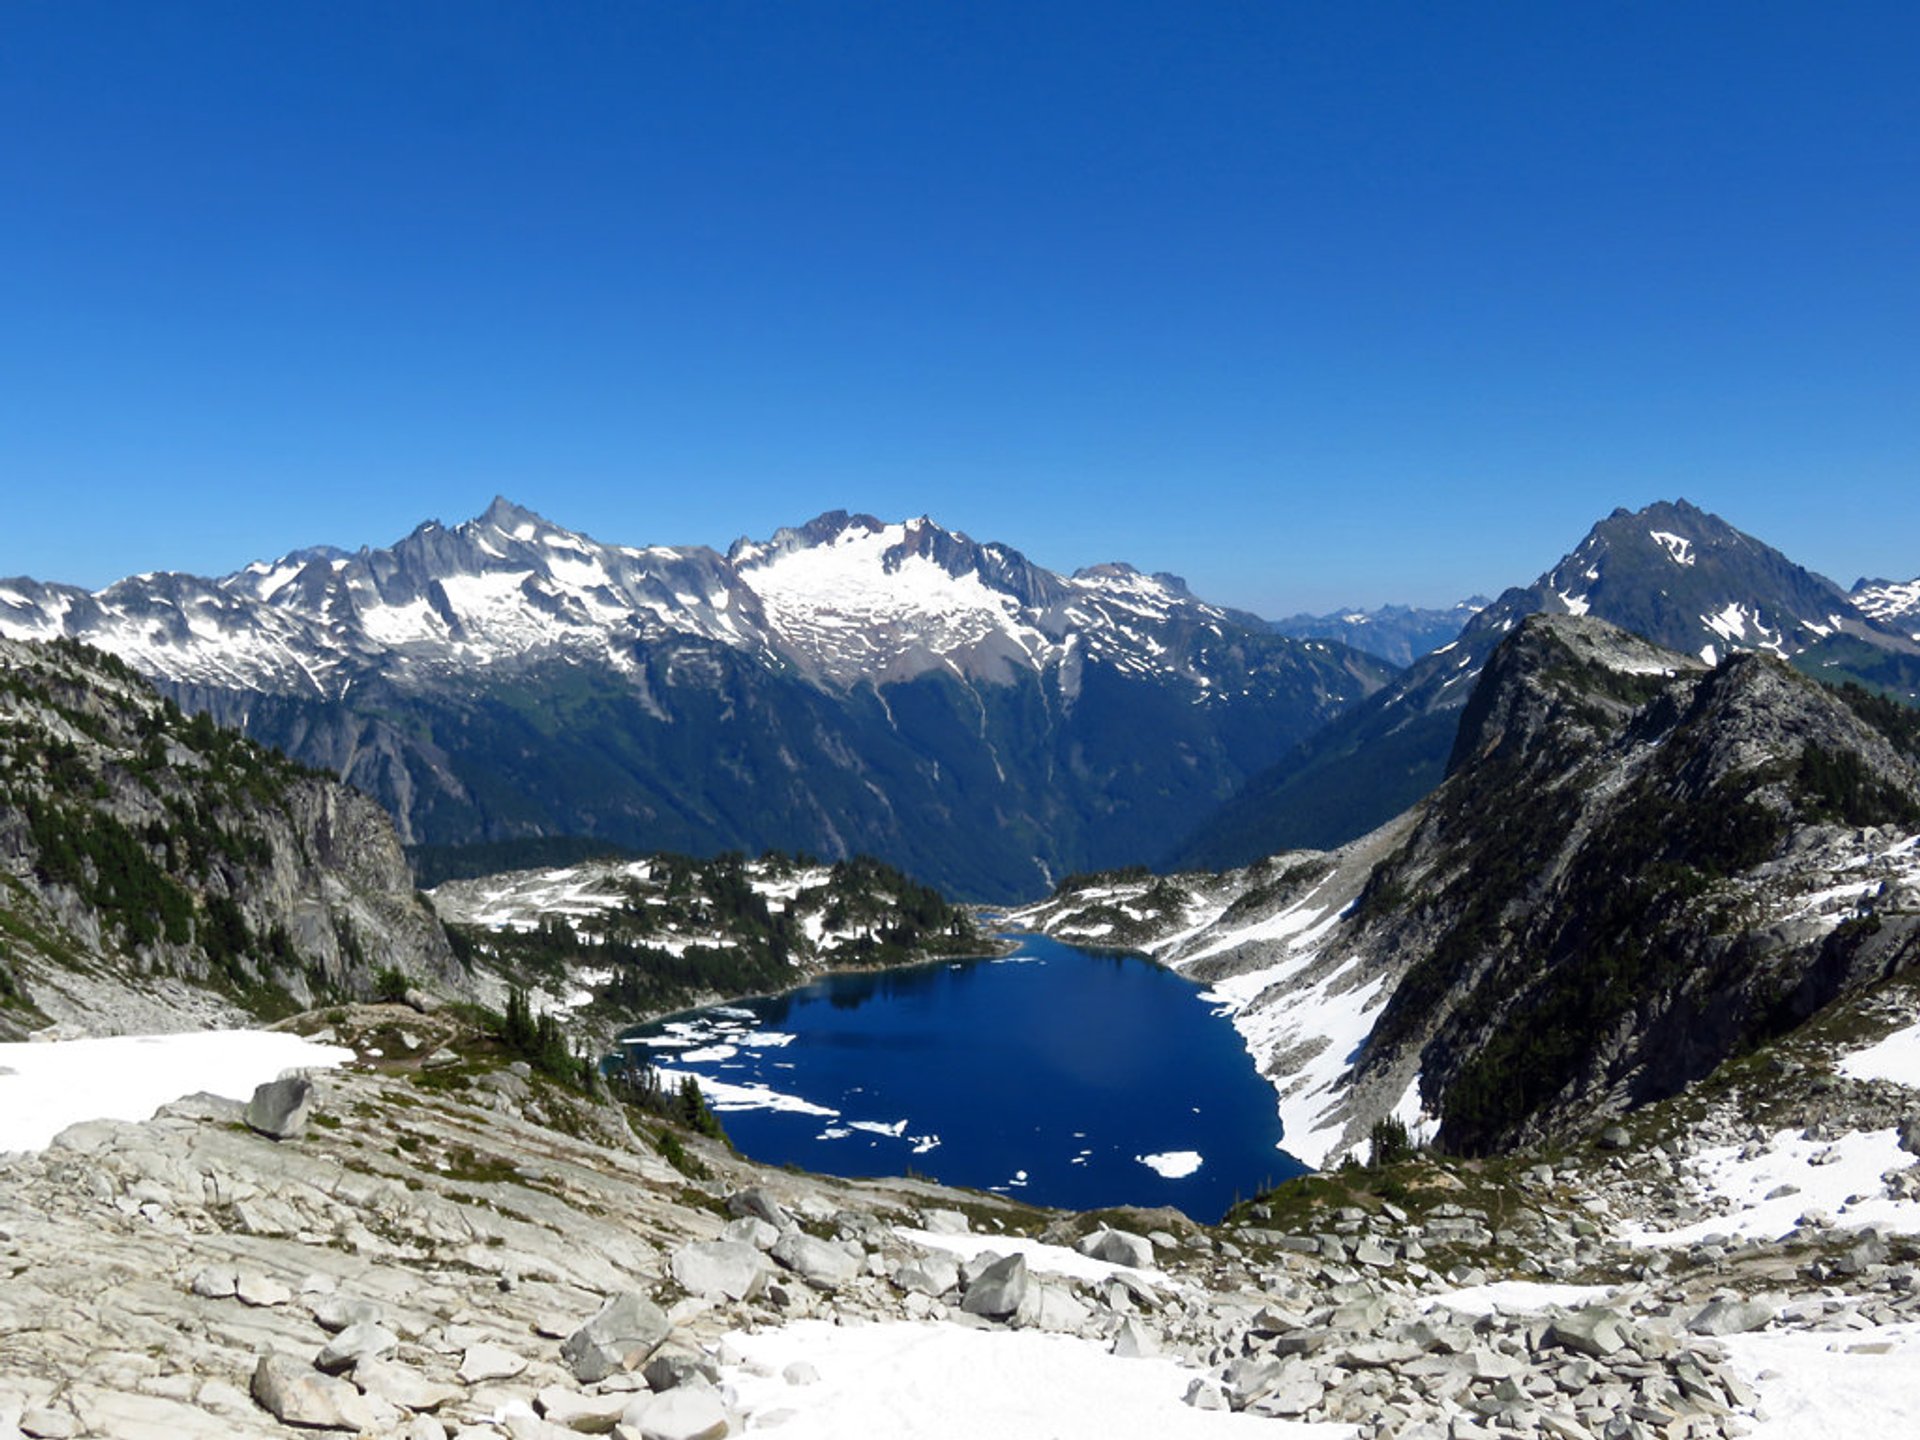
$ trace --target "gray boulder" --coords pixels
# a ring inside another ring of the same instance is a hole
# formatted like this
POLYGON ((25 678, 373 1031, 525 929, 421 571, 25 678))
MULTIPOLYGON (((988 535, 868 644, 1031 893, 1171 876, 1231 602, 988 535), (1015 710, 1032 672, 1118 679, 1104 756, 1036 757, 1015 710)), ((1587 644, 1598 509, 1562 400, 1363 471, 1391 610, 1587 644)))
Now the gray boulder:
POLYGON ((735 1217, 755 1217, 782 1231, 789 1229, 795 1223, 791 1215, 761 1187, 755 1186, 730 1195, 726 1203, 729 1214, 735 1217))
POLYGON ((608 1394, 588 1395, 559 1386, 548 1386, 536 1395, 536 1406, 541 1417, 550 1424, 583 1433, 605 1433, 613 1431, 633 1397, 629 1392, 617 1391, 608 1394))
POLYGON ((1903 1117, 1897 1124, 1897 1140, 1900 1148, 1907 1153, 1920 1155, 1920 1113, 1903 1117))
POLYGON ((1109 1263, 1140 1269, 1152 1268, 1155 1260, 1153 1243, 1144 1237, 1113 1229, 1103 1229, 1081 1239, 1074 1247, 1083 1255, 1109 1263))
POLYGON ((341 1330, 320 1350, 314 1362, 316 1368, 327 1374, 338 1374, 353 1368, 364 1359, 381 1358, 392 1352, 399 1344, 399 1337, 379 1324, 358 1322, 341 1330))
POLYGON ((780 1231, 772 1225, 755 1215, 746 1215, 732 1220, 723 1230, 723 1238, 729 1241, 749 1244, 762 1251, 770 1250, 780 1237, 780 1231))
POLYGON ((1745 1333, 1763 1328, 1772 1322, 1775 1317, 1772 1307, 1761 1301, 1717 1299, 1708 1303, 1687 1322, 1687 1328, 1691 1333, 1713 1337, 1745 1333))
POLYGON ((280 1354, 262 1355, 252 1376, 251 1393, 256 1402, 284 1424, 309 1428, 327 1428, 357 1431, 374 1429, 378 1422, 372 1406, 350 1382, 320 1373, 302 1362, 280 1354))
POLYGON ((962 1299, 961 1310, 966 1313, 993 1318, 1013 1316, 1026 1298, 1029 1287, 1029 1272, 1023 1255, 1015 1254, 989 1264, 968 1286, 962 1299))
POLYGON ((1592 1306, 1553 1320, 1550 1329, 1550 1341, 1559 1347, 1598 1359, 1605 1359, 1626 1346, 1625 1317, 1618 1312, 1603 1306, 1592 1306))
POLYGON ((524 1371, 528 1363, 527 1358, 501 1346, 483 1342, 466 1347, 456 1374, 462 1382, 471 1385, 491 1380, 511 1379, 524 1371))
POLYGON ((748 1299, 758 1294, 767 1281, 768 1265, 761 1251, 751 1244, 730 1240, 691 1243, 674 1252, 668 1264, 673 1277, 689 1294, 709 1298, 748 1299))
POLYGON ((352 1370, 352 1382, 367 1394, 414 1412, 436 1410, 462 1393, 456 1387, 435 1381, 408 1367, 383 1358, 368 1357, 360 1360, 352 1370))
POLYGON ((816 1238, 796 1229, 791 1229, 781 1236, 771 1252, 773 1258, 811 1284, 829 1291, 850 1282, 860 1273, 861 1263, 839 1246, 816 1238))
POLYGON ((314 1086, 305 1076, 284 1076, 257 1087, 246 1109, 245 1116, 247 1125, 257 1132, 277 1140, 297 1138, 304 1134, 313 1108, 314 1086))
POLYGON ((897 1288, 910 1293, 917 1293, 936 1299, 959 1285, 960 1272, 957 1263, 947 1256, 928 1255, 901 1264, 892 1272, 891 1281, 897 1288))
POLYGON ((316 1324, 329 1332, 339 1332, 359 1324, 380 1324, 384 1318, 384 1312, 378 1304, 367 1300, 334 1294, 318 1296, 310 1306, 316 1324))
POLYGON ((661 1309, 646 1297, 631 1291, 610 1298, 597 1314, 564 1342, 561 1353, 581 1383, 594 1384, 616 1373, 631 1370, 642 1364, 669 1335, 672 1326, 661 1309))
POLYGON ((684 1345, 668 1342, 655 1351, 642 1368, 641 1373, 651 1391, 662 1393, 690 1384, 717 1385, 720 1378, 718 1369, 705 1355, 684 1345))
POLYGON ((623 1427, 637 1430, 641 1440, 720 1440, 730 1433, 731 1422, 724 1405, 715 1391, 702 1387, 682 1387, 651 1397, 641 1406, 631 1406, 621 1422, 623 1427))

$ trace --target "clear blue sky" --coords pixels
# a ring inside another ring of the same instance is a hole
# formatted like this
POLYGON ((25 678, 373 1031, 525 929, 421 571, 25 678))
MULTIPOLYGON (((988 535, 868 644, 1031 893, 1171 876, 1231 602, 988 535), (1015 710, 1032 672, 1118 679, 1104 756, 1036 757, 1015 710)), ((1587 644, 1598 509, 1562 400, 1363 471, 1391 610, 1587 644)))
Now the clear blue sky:
POLYGON ((1611 508, 1685 495, 1834 578, 1920 571, 1920 5, 1731 3, 831 3, 136 3, 6 0, 0 12, 0 570, 92 585, 154 567, 219 573, 305 543, 388 544, 423 518, 464 519, 499 492, 610 541, 724 544, 837 507, 935 518, 1063 569, 1114 557, 1186 574, 1202 595, 1266 612, 1448 598, 1533 578, 1611 508))

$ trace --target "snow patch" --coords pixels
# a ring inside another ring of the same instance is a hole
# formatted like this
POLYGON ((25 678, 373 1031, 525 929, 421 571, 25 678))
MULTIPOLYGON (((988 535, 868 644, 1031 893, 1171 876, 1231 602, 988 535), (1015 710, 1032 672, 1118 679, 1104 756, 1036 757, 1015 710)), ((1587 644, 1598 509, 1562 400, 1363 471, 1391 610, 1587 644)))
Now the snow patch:
POLYGON ((753 1428, 773 1423, 784 1440, 839 1440, 848 1436, 886 1436, 893 1440, 972 1440, 984 1434, 1014 1437, 1097 1436, 1104 1440, 1209 1440, 1213 1437, 1264 1436, 1279 1440, 1340 1440, 1356 1433, 1351 1425, 1296 1422, 1193 1408, 1181 1402, 1194 1373, 1165 1358, 1119 1359, 1083 1339, 1034 1331, 977 1331, 944 1324, 899 1322, 840 1325, 810 1319, 776 1329, 726 1336, 722 1352, 739 1360, 724 1372, 753 1428), (796 1361, 806 1361, 819 1375, 815 1384, 789 1385, 782 1375, 796 1361))
POLYGON ((332 1068, 354 1060, 354 1051, 279 1032, 226 1030, 151 1036, 125 1036, 44 1043, 0 1043, 0 1152, 43 1149, 60 1131, 75 1123, 92 1120, 143 1121, 170 1101, 202 1091, 238 1100, 251 1099, 254 1089, 289 1070, 332 1068))
POLYGON ((1695 562, 1695 557, 1692 552, 1692 541, 1685 537, 1669 532, 1649 531, 1651 538, 1663 548, 1672 562, 1684 566, 1692 566, 1695 562))

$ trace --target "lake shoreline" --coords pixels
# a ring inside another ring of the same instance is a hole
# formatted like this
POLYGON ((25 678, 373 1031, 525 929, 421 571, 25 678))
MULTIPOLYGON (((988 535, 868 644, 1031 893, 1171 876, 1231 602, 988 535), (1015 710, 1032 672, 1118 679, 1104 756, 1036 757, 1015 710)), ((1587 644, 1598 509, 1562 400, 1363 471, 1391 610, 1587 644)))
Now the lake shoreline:
POLYGON ((942 1182, 1066 1208, 1169 1204, 1201 1216, 1306 1169, 1285 1150, 1268 1082, 1249 1067, 1237 1033, 1191 979, 1146 955, 1116 948, 1086 949, 1031 932, 1003 932, 990 952, 968 956, 934 956, 905 965, 836 968, 776 991, 675 1010, 621 1030, 617 1052, 653 1067, 669 1087, 693 1079, 745 1155, 837 1176, 926 1174, 942 1182))

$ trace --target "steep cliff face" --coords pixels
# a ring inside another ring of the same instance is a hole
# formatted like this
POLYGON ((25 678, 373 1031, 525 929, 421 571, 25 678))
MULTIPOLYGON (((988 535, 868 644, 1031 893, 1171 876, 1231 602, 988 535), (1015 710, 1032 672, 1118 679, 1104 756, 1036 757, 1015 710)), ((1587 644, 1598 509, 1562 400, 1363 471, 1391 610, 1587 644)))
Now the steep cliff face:
POLYGON ((1442 1144, 1480 1152, 1552 1132, 1597 1107, 1624 1108, 1674 1092, 1724 1059, 1798 1023, 1838 995, 1915 961, 1920 773, 1892 740, 1839 699, 1769 657, 1742 654, 1708 672, 1597 623, 1539 616, 1496 654, 1465 713, 1449 774, 1403 847, 1379 867, 1354 915, 1356 938, 1417 954, 1384 1008, 1355 1071, 1356 1087, 1417 1060, 1422 1098, 1440 1117, 1442 1144))
POLYGON ((1446 781, 1426 800, 1374 834, 1332 853, 1297 852, 1219 876, 1117 877, 1068 889, 1019 919, 1065 937, 1135 944, 1214 987, 1279 1093, 1288 1149, 1316 1164, 1357 1146, 1382 1115, 1434 1128, 1443 1147, 1470 1153, 1502 1149, 1673 1093, 1723 1060, 1790 1028, 1842 995, 1920 962, 1920 718, 1894 703, 1825 690, 1773 657, 1745 654, 1709 667, 1590 617, 1532 616, 1494 652, 1465 707, 1446 781))
POLYGON ((267 1013, 331 997, 369 994, 382 970, 456 989, 466 982, 436 918, 418 898, 392 823, 373 800, 165 702, 118 661, 75 644, 36 645, 0 640, 0 1035, 15 1036, 48 1021, 166 1028, 232 1012, 267 1013))

